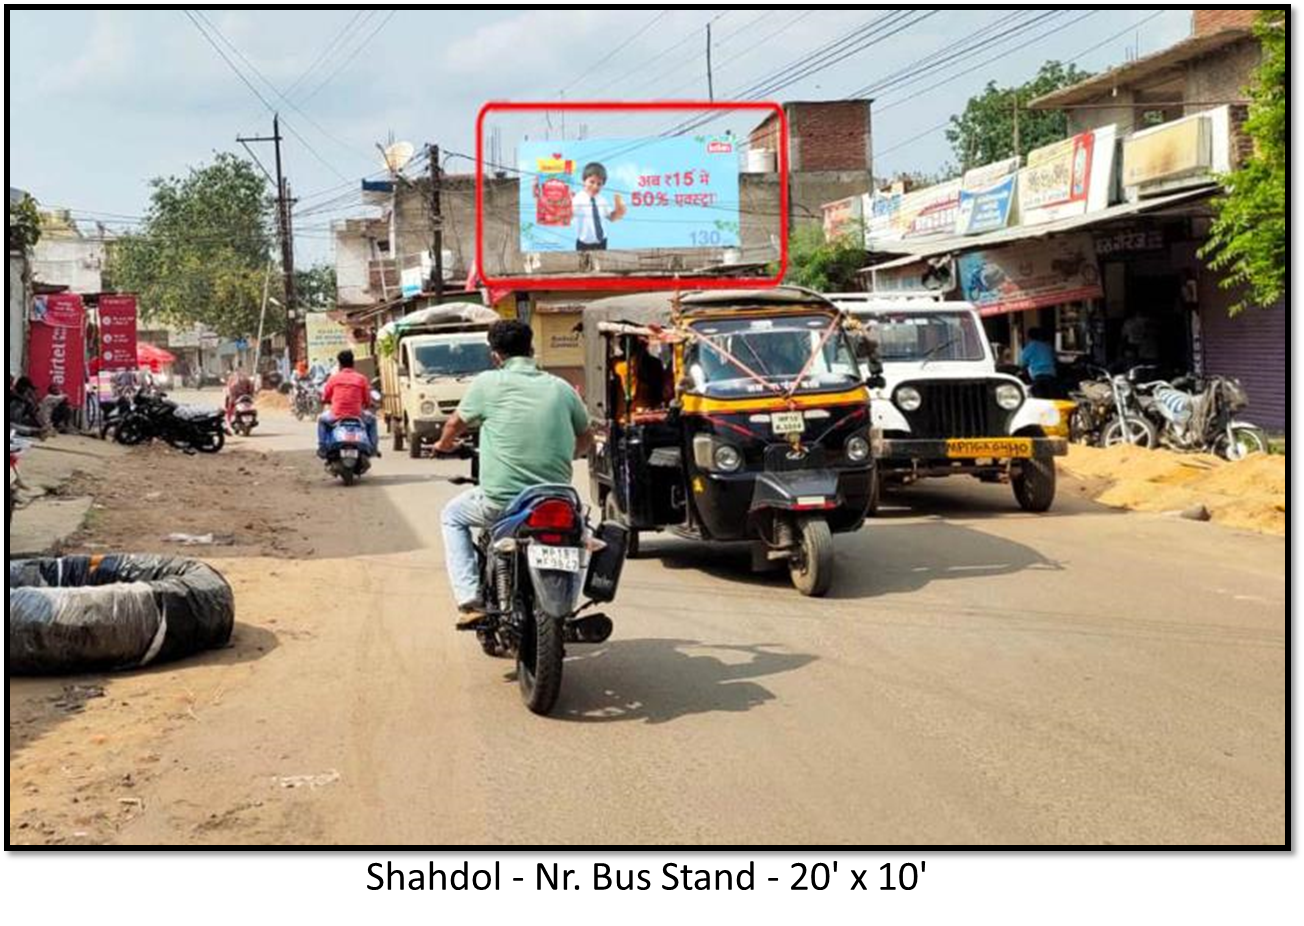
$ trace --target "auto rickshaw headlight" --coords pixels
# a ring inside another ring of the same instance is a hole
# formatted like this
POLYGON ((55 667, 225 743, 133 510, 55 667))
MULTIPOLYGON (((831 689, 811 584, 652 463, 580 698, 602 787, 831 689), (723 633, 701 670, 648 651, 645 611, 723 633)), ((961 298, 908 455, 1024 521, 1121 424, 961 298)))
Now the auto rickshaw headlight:
POLYGON ((1023 392, 1020 387, 1012 383, 1004 383, 997 386, 995 392, 996 403, 1003 409, 1009 411, 1019 407, 1023 400, 1023 392))
POLYGON ((741 467, 743 460, 742 454, 735 447, 725 444, 720 444, 714 449, 714 463, 716 469, 725 472, 735 472, 741 467))
POLYGON ((909 412, 913 412, 919 409, 922 404, 922 394, 915 388, 909 385, 900 387, 896 390, 894 398, 895 402, 902 411, 909 412))
POLYGON ((855 435, 848 439, 845 445, 845 449, 846 455, 849 461, 857 463, 865 461, 870 456, 870 446, 868 441, 863 436, 855 435))

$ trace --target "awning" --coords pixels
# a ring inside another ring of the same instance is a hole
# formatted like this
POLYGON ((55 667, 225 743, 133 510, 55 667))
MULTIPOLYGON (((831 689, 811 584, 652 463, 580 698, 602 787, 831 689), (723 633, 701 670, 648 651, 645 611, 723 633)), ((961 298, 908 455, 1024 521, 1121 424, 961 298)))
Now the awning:
POLYGON ((1129 203, 1122 203, 1097 211, 1031 226, 1017 226, 980 235, 968 236, 947 236, 912 242, 906 241, 890 243, 891 253, 905 253, 907 256, 862 268, 862 272, 908 266, 920 260, 956 252, 988 248, 1023 240, 1042 237, 1113 221, 1144 213, 1154 212, 1170 206, 1204 199, 1221 189, 1215 184, 1129 203))

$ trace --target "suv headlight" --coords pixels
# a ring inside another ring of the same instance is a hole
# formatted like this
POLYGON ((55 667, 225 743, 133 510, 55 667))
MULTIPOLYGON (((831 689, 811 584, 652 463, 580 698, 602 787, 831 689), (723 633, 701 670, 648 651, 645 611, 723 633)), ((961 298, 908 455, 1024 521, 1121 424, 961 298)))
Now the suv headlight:
POLYGON ((420 413, 424 416, 431 416, 435 415, 437 408, 436 404, 431 401, 423 401, 420 406, 420 413))
POLYGON ((894 397, 894 401, 901 410, 907 412, 912 412, 918 409, 922 404, 922 395, 916 388, 907 385, 899 387, 896 391, 894 397))
POLYGON ((725 444, 720 444, 715 448, 713 456, 715 469, 725 472, 733 472, 739 469, 743 461, 741 453, 735 447, 725 444))
POLYGON ((1002 383, 996 387, 995 394, 996 402, 1002 409, 1010 411, 1019 407, 1023 400, 1023 392, 1020 387, 1012 383, 1002 383))
POLYGON ((867 460, 870 454, 870 446, 868 441, 862 436, 858 435, 854 435, 847 440, 845 446, 846 455, 849 461, 858 463, 867 460))

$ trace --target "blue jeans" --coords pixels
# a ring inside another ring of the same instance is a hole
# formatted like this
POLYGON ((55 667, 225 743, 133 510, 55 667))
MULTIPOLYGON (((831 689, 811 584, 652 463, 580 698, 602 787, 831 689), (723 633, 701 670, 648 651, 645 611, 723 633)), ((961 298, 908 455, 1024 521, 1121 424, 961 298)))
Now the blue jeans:
POLYGON ((444 507, 441 517, 445 560, 451 585, 456 602, 460 606, 475 602, 480 596, 478 563, 472 534, 473 528, 483 528, 494 522, 501 513, 501 509, 487 499, 479 486, 460 493, 444 507))
MULTIPOLYGON (((335 419, 331 411, 327 410, 318 417, 317 430, 319 452, 325 453, 331 440, 331 433, 335 423, 335 419)), ((370 448, 373 453, 378 447, 378 424, 376 416, 370 413, 364 413, 362 418, 370 448)))

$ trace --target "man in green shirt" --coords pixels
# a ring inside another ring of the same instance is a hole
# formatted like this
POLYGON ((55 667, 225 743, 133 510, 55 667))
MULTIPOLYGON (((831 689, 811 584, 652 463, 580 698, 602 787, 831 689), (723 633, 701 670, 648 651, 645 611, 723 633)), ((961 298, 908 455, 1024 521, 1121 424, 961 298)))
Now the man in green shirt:
POLYGON ((571 484, 573 459, 587 452, 590 436, 589 421, 581 399, 570 383, 538 369, 533 358, 532 331, 523 321, 503 320, 492 325, 487 335, 495 369, 476 376, 456 411, 446 424, 435 448, 436 453, 454 452, 457 440, 468 428, 479 427, 479 485, 455 497, 443 510, 442 523, 446 563, 459 612, 458 627, 474 625, 484 614, 472 530, 491 524, 520 492, 537 484, 571 484))

